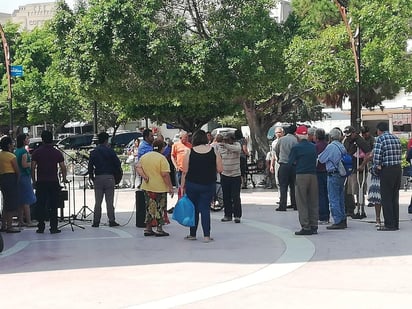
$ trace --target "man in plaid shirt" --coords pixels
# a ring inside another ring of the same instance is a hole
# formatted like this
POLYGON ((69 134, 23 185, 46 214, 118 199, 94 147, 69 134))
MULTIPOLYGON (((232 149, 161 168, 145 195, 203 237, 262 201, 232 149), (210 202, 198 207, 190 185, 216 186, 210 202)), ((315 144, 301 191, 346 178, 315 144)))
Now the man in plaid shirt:
POLYGON ((373 166, 380 176, 381 200, 384 218, 384 226, 377 229, 380 231, 394 231, 399 229, 399 193, 401 182, 402 173, 401 166, 401 152, 402 154, 401 144, 399 138, 389 132, 389 127, 387 122, 380 122, 377 126, 377 131, 378 135, 373 152, 373 166))

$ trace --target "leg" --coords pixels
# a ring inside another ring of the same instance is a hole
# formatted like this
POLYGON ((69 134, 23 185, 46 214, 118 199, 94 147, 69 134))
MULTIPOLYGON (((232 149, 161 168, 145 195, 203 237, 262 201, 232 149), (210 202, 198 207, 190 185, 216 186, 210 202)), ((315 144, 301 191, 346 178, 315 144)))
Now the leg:
POLYGON ((227 177, 223 175, 221 175, 221 184, 223 192, 224 210, 224 216, 231 219, 233 215, 233 207, 231 197, 232 195, 231 190, 231 186, 230 177, 227 177))
POLYGON ((103 199, 104 194, 103 185, 103 180, 101 175, 97 175, 95 178, 94 183, 94 190, 95 200, 94 215, 93 224, 99 224, 101 219, 101 206, 103 199))
POLYGON ((233 203, 233 213, 234 217, 240 219, 242 216, 242 211, 240 194, 241 188, 241 179, 238 177, 233 177, 231 180, 232 184, 231 185, 231 196, 233 203))
POLYGON ((285 164, 280 164, 278 173, 279 185, 280 200, 279 209, 286 210, 287 202, 288 179, 287 165, 285 164))
POLYGON ((306 230, 310 230, 309 214, 308 207, 308 202, 306 192, 307 194, 307 175, 297 175, 296 178, 295 191, 297 210, 298 208, 298 214, 299 222, 302 228, 306 230))
POLYGON ((105 178, 104 183, 104 193, 106 205, 107 215, 109 220, 109 224, 111 222, 115 222, 115 218, 114 203, 115 182, 114 177, 110 175, 110 176, 105 178))
POLYGON ((296 210, 297 210, 296 203, 295 191, 296 173, 295 168, 291 166, 289 166, 288 175, 289 181, 288 181, 290 192, 290 196, 291 206, 296 210))

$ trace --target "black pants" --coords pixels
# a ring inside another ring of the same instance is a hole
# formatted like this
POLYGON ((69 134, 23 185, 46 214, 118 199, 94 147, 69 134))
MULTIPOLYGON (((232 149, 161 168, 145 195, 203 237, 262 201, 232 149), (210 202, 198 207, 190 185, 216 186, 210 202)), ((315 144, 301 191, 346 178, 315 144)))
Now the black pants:
POLYGON ((241 176, 235 177, 228 177, 221 174, 221 184, 223 193, 224 209, 224 215, 231 218, 233 217, 237 218, 241 218, 242 214, 241 201, 240 197, 241 183, 241 176))
POLYGON ((296 175, 295 169, 292 165, 281 163, 279 167, 278 175, 279 183, 280 201, 279 208, 286 209, 287 205, 287 196, 288 188, 289 186, 291 205, 296 209, 295 191, 295 187, 296 175))
POLYGON ((381 202, 383 211, 384 221, 385 227, 392 228, 399 228, 399 192, 401 184, 402 171, 400 164, 395 166, 383 167, 380 176, 381 202))
POLYGON ((61 188, 58 182, 50 182, 47 181, 43 182, 36 182, 36 199, 37 197, 36 211, 38 223, 38 228, 43 231, 45 227, 45 221, 49 213, 50 219, 50 230, 57 230, 58 221, 57 214, 57 210, 59 206, 59 200, 61 188))

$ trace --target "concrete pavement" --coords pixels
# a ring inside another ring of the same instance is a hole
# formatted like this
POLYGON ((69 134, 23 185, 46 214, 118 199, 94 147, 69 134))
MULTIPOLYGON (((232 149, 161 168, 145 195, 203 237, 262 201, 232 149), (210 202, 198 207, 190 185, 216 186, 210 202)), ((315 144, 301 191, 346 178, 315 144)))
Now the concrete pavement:
MULTIPOLYGON (((299 227, 296 211, 274 212, 277 195, 273 190, 249 189, 242 191, 243 215, 241 224, 219 222, 223 212, 212 212, 212 235, 214 242, 203 244, 201 227, 196 241, 183 240, 189 230, 172 221, 165 229, 172 235, 168 237, 143 237, 143 229, 135 227, 134 206, 134 191, 124 189, 116 192, 116 217, 121 226, 116 228, 106 226, 91 228, 90 222, 77 220, 73 221, 84 228, 65 226, 61 234, 36 234, 34 228, 28 228, 17 234, 3 234, 5 249, 0 255, 0 277, 3 281, 0 296, 4 305, 17 307, 42 308, 206 308, 216 307, 235 308, 331 308, 409 308, 412 301, 412 216, 407 213, 411 192, 400 191, 400 232, 377 232, 374 223, 374 208, 366 208, 368 217, 362 220, 349 219, 347 230, 330 231, 323 225, 319 227, 319 234, 305 237, 293 235, 299 227)), ((83 190, 75 190, 75 210, 71 207, 71 213, 78 212, 83 204, 83 190)), ((86 205, 93 209, 93 190, 86 190, 86 205)), ((107 219, 104 211, 102 221, 107 219)), ((176 197, 169 204, 175 203, 176 197)))

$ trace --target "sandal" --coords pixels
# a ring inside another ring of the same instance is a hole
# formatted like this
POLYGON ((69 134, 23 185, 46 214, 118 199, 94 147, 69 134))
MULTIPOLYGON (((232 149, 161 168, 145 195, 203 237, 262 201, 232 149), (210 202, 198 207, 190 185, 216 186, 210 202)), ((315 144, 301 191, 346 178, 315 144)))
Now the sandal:
POLYGON ((195 240, 198 239, 194 236, 188 235, 183 239, 188 240, 195 240))
POLYGON ((170 234, 166 232, 162 230, 163 231, 158 231, 154 233, 156 237, 170 236, 168 235, 170 234))
POLYGON ((155 232, 151 230, 145 230, 144 232, 144 236, 154 236, 155 234, 155 232))

